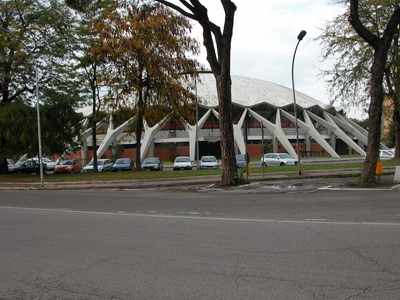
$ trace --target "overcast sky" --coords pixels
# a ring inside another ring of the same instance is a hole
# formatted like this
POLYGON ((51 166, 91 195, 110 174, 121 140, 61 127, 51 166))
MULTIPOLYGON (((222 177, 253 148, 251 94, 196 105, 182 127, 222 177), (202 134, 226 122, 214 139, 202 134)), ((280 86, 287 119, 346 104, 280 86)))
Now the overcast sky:
MULTIPOLYGON (((329 104, 329 96, 324 79, 318 79, 319 70, 329 68, 329 62, 321 62, 321 45, 313 40, 320 35, 326 21, 343 12, 343 8, 329 4, 329 0, 233 0, 237 7, 235 18, 234 34, 232 46, 232 75, 238 75, 265 80, 291 88, 292 84, 291 77, 291 68, 293 55, 297 42, 297 36, 301 30, 307 31, 307 35, 299 45, 295 60, 295 86, 296 90, 304 93, 322 102, 329 104)), ((202 4, 208 8, 210 19, 218 25, 223 26, 224 16, 220 0, 201 0, 202 4)), ((202 53, 199 59, 208 69, 204 48, 202 45, 202 53)), ((201 27, 195 26, 194 35, 198 36, 202 44, 201 27)), ((356 116, 357 109, 348 112, 350 116, 356 116)))

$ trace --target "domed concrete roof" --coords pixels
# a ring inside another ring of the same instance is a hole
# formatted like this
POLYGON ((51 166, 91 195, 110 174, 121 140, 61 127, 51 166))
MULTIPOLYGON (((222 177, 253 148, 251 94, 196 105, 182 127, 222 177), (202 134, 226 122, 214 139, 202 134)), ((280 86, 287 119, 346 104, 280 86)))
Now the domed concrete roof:
MULTIPOLYGON (((292 89, 276 84, 262 80, 246 77, 232 75, 232 103, 245 107, 251 107, 263 103, 267 103, 276 107, 283 107, 293 103, 293 94, 292 89)), ((214 107, 218 106, 218 100, 215 79, 213 74, 200 74, 197 87, 200 104, 210 107, 214 107)), ((296 91, 296 104, 303 108, 309 108, 317 105, 324 109, 328 108, 328 105, 302 93, 296 91)))
MULTIPOLYGON (((293 94, 292 89, 263 80, 240 76, 232 75, 232 102, 237 105, 250 108, 263 103, 267 103, 278 108, 293 104, 293 94)), ((197 82, 197 92, 200 104, 207 107, 218 107, 218 99, 215 79, 213 74, 199 74, 199 79, 197 82)), ((328 105, 300 92, 296 92, 296 102, 298 106, 306 109, 317 105, 323 109, 327 109, 328 105)), ((77 110, 85 115, 83 116, 88 116, 92 114, 92 106, 87 106, 77 110)))

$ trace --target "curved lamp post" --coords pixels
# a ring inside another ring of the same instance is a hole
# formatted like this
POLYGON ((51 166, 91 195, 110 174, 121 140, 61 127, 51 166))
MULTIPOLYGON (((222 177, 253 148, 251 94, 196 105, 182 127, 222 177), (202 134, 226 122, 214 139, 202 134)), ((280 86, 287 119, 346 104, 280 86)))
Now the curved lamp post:
POLYGON ((295 119, 296 139, 296 149, 298 160, 298 164, 297 162, 298 168, 298 172, 300 176, 301 174, 300 156, 299 139, 298 124, 297 109, 294 79, 294 65, 295 57, 299 43, 303 39, 306 34, 306 30, 302 30, 299 34, 297 38, 298 40, 294 53, 292 63, 292 85, 294 104, 294 115, 295 119))
POLYGON ((35 87, 36 97, 36 102, 37 100, 36 106, 37 110, 38 138, 38 145, 39 151, 38 155, 40 172, 40 176, 41 186, 44 186, 43 161, 42 163, 42 149, 41 134, 40 113, 39 101, 38 82, 38 69, 36 60, 28 46, 18 37, 7 29, 0 27, 0 29, 6 32, 15 38, 20 42, 22 43, 29 53, 32 58, 34 63, 35 73, 35 81, 36 89, 35 87))

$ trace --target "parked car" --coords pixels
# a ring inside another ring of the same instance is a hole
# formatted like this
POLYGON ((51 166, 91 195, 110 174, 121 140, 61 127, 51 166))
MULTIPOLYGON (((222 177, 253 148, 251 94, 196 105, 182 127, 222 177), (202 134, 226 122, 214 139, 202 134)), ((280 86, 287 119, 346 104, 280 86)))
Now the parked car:
MULTIPOLYGON (((45 167, 44 170, 47 171, 54 171, 55 167, 56 167, 56 163, 49 159, 50 158, 42 157, 42 162, 45 167)), ((27 160, 32 160, 36 162, 38 165, 38 157, 34 157, 27 160)))
POLYGON ((215 156, 205 156, 201 157, 199 168, 202 169, 218 169, 219 167, 218 162, 215 156))
POLYGON ((244 154, 236 154, 235 156, 236 160, 236 164, 237 168, 241 168, 246 166, 247 164, 246 155, 244 154))
POLYGON ((261 158, 261 162, 263 166, 279 166, 292 165, 296 165, 298 164, 298 160, 286 153, 268 153, 270 154, 266 154, 261 158))
MULTIPOLYGON (((39 174, 40 167, 37 161, 33 160, 26 160, 28 161, 17 162, 14 166, 14 173, 20 174, 24 173, 26 174, 30 174, 34 173, 39 174)), ((43 165, 43 171, 45 171, 45 165, 43 165)))
POLYGON ((388 150, 380 150, 380 151, 379 155, 381 160, 388 160, 394 158, 395 155, 388 150))
POLYGON ((57 164, 54 170, 55 173, 80 173, 82 168, 82 167, 78 160, 76 159, 63 159, 65 160, 60 160, 57 164))
POLYGON ((142 163, 141 167, 143 170, 150 171, 162 171, 163 169, 163 165, 159 157, 148 157, 150 158, 146 158, 142 163))
MULTIPOLYGON (((111 171, 113 164, 111 160, 109 159, 98 159, 97 162, 98 171, 101 172, 111 171)), ((95 161, 91 160, 88 165, 82 168, 82 172, 93 172, 93 168, 94 162, 95 161)))
POLYGON ((14 172, 15 164, 13 160, 11 159, 7 159, 7 161, 8 173, 13 174, 14 172))
POLYGON ((192 162, 189 156, 180 156, 175 158, 173 166, 173 170, 192 170, 192 162))
POLYGON ((129 171, 134 169, 134 163, 132 159, 130 158, 118 158, 113 165, 111 171, 117 172, 124 171, 129 171))

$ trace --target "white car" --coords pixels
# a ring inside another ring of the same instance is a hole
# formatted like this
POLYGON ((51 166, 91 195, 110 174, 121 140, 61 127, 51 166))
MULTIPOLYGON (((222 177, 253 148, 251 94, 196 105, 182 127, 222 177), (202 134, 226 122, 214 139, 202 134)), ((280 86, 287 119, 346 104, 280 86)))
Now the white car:
POLYGON ((173 170, 192 170, 192 162, 188 156, 180 156, 175 158, 173 166, 173 170))
POLYGON ((218 169, 219 167, 218 162, 215 156, 203 156, 200 161, 199 169, 218 169))
POLYGON ((14 172, 15 164, 13 160, 11 159, 6 159, 7 161, 8 173, 9 173, 13 174, 14 172))
MULTIPOLYGON (((113 164, 113 162, 109 159, 98 159, 97 162, 98 171, 101 172, 111 171, 113 164)), ((95 161, 91 160, 88 165, 83 168, 82 168, 81 172, 93 172, 94 162, 95 161)))
POLYGON ((261 163, 263 167, 272 166, 284 166, 288 165, 288 166, 292 165, 296 165, 298 164, 298 160, 286 153, 268 153, 270 154, 265 154, 261 159, 261 163))
MULTIPOLYGON (((45 167, 44 170, 47 171, 54 171, 57 164, 48 158, 44 157, 42 157, 42 162, 45 167)), ((38 158, 36 157, 29 159, 35 161, 37 164, 38 162, 38 158)))
POLYGON ((395 157, 395 155, 391 152, 388 150, 380 150, 379 157, 380 155, 380 160, 389 160, 395 157))

